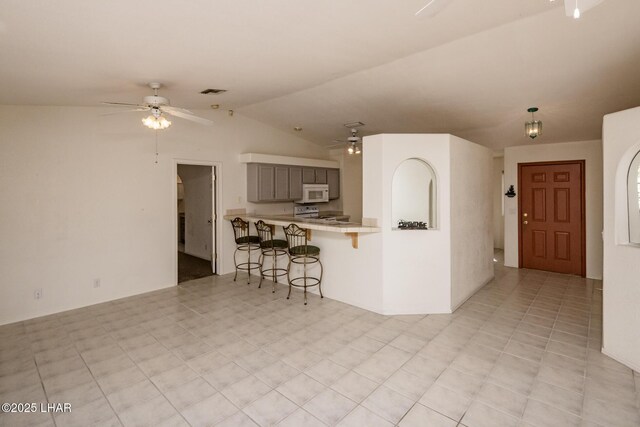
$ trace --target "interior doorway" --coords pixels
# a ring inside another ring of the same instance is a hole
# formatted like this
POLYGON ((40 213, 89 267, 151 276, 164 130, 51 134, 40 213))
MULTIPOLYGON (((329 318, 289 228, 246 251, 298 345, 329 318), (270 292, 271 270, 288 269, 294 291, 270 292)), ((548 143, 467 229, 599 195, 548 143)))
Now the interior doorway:
POLYGON ((216 170, 215 166, 187 164, 178 163, 176 180, 177 190, 177 243, 177 282, 180 283, 217 274, 216 237, 216 187, 215 182, 216 170))
POLYGON ((576 275, 586 277, 585 207, 585 161, 574 161, 527 163, 518 165, 519 209, 519 245, 520 267, 576 275))

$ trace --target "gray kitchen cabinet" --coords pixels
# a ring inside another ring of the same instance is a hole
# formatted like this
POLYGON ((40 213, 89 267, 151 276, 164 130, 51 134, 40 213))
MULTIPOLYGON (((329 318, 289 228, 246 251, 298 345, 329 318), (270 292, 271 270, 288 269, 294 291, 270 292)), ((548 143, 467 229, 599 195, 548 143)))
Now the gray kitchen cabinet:
POLYGON ((289 198, 294 201, 302 198, 303 171, 302 167, 289 167, 289 198))
POLYGON ((329 184, 329 199, 336 199, 340 197, 340 169, 331 169, 296 166, 250 163, 247 167, 247 201, 256 203, 265 202, 275 202, 294 201, 302 198, 302 190, 303 184, 329 184))
POLYGON ((286 201, 290 199, 289 171, 289 167, 285 166, 275 166, 275 199, 279 201, 286 201))
POLYGON ((259 202, 259 182, 258 171, 258 164, 252 163, 247 164, 247 201, 252 202, 259 202))
POLYGON ((327 184, 327 169, 315 169, 315 183, 318 184, 327 184))
POLYGON ((329 188, 329 200, 338 199, 340 196, 340 169, 327 169, 326 172, 327 181, 329 188))
POLYGON ((275 179, 275 167, 270 165, 259 165, 258 170, 259 177, 258 181, 259 185, 259 201, 271 201, 275 199, 275 187, 274 183, 275 179))
POLYGON ((303 181, 302 179, 303 184, 327 184, 327 169, 321 168, 303 168, 303 181))
POLYGON ((302 180, 303 184, 314 184, 315 182, 315 169, 313 168, 303 168, 302 171, 302 180))

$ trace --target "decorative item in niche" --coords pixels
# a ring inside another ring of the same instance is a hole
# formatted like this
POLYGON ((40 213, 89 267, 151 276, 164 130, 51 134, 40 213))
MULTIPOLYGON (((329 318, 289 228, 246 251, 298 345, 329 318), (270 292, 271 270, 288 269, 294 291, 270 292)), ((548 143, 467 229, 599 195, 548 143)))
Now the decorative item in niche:
POLYGON ((508 190, 505 194, 506 197, 512 198, 516 196, 516 191, 515 193, 514 185, 510 185, 508 190))
POLYGON ((427 162, 416 158, 410 158, 401 162, 394 172, 392 184, 392 226, 396 229, 432 229, 437 228, 437 178, 434 170, 427 162), (419 225, 424 223, 424 228, 419 225))
POLYGON ((399 229, 408 230, 413 230, 417 229, 421 230, 425 230, 429 229, 427 223, 420 221, 411 221, 399 220, 398 223, 398 227, 399 229))

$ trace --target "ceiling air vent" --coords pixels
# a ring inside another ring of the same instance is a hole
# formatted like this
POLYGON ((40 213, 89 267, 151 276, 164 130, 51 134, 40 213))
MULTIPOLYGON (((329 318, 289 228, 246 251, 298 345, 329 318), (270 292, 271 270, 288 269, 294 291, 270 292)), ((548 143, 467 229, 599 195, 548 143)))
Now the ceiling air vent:
POLYGON ((220 94, 225 92, 228 90, 220 89, 214 89, 208 88, 210 89, 206 89, 200 92, 202 94, 220 94))

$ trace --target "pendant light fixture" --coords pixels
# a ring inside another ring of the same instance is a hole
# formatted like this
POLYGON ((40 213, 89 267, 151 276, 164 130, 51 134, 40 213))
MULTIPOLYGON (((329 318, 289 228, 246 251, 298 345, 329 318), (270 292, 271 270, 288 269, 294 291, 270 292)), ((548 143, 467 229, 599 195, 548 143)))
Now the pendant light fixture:
POLYGON ((532 114, 532 120, 525 122, 525 135, 533 139, 542 134, 542 122, 535 119, 534 113, 538 111, 538 107, 531 107, 526 110, 532 114))

